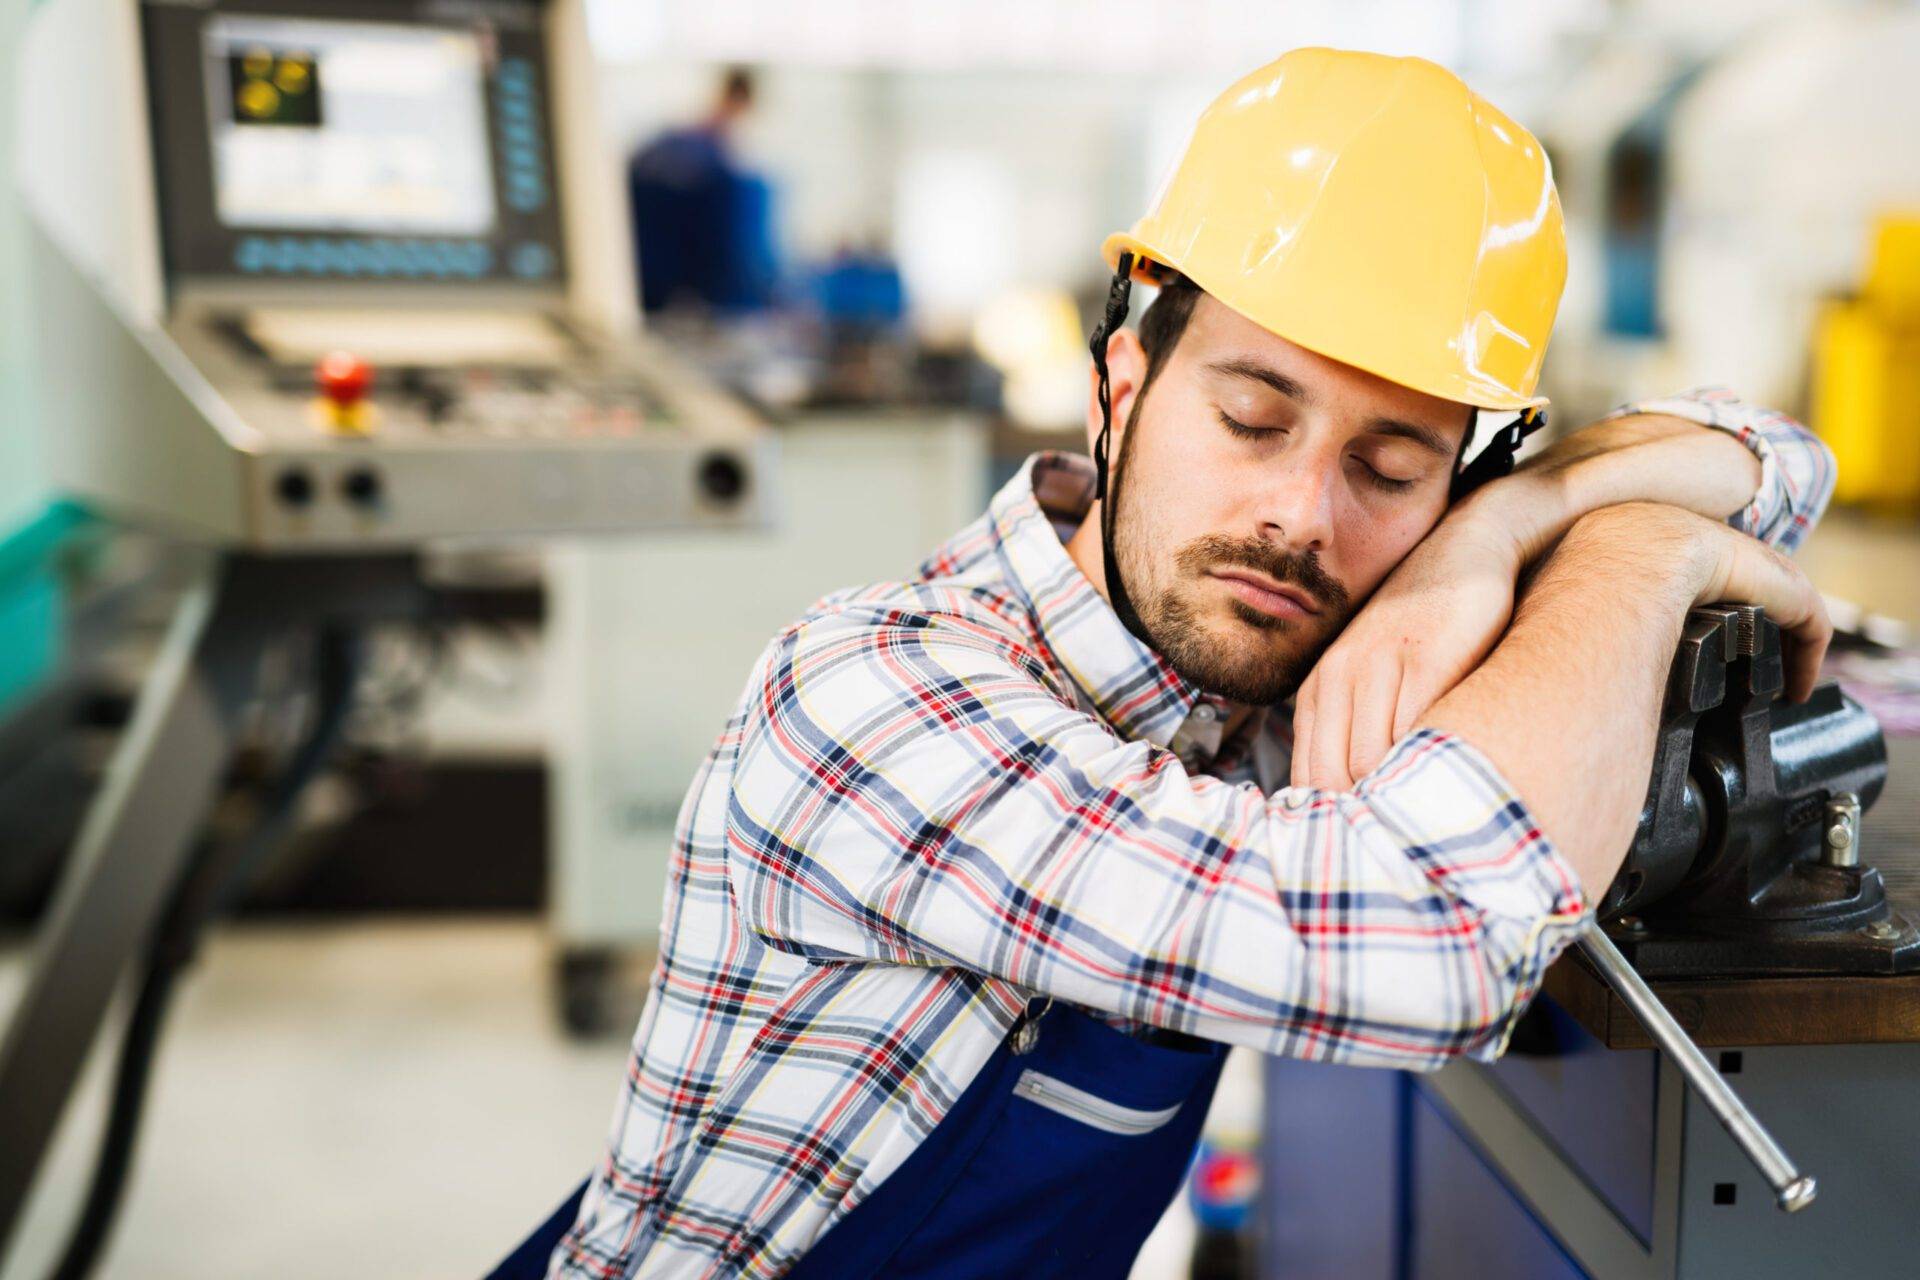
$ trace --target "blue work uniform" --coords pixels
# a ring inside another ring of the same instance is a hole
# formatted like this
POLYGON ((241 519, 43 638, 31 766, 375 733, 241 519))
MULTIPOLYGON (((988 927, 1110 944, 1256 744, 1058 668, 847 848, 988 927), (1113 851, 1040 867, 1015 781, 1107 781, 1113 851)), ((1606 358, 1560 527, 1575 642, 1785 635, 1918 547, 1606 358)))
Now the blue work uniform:
MULTIPOLYGON (((1168 1031, 1137 1039, 1073 1007, 1037 1000, 926 1140, 858 1206, 820 1238, 788 1274, 789 1280, 971 1280, 1012 1275, 1090 1280, 1126 1276, 1147 1236, 1182 1185, 1226 1055, 1226 1047, 1168 1031)), ((489 1280, 532 1280, 544 1276, 550 1255, 577 1216, 585 1184, 494 1272, 489 1280)))

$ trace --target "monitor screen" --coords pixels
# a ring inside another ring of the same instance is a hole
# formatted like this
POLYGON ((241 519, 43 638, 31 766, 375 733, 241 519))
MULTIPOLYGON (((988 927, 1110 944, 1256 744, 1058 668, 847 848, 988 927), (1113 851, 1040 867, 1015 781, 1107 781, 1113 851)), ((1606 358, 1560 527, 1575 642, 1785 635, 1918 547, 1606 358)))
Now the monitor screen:
POLYGON ((144 0, 141 8, 166 266, 170 282, 223 283, 245 280, 251 290, 301 284, 435 287, 480 284, 555 288, 565 280, 566 258, 550 104, 543 5, 523 0, 144 0))
POLYGON ((221 15, 205 24, 204 38, 217 215, 229 227, 481 236, 492 231, 496 212, 489 150, 481 36, 476 32, 347 21, 221 15))

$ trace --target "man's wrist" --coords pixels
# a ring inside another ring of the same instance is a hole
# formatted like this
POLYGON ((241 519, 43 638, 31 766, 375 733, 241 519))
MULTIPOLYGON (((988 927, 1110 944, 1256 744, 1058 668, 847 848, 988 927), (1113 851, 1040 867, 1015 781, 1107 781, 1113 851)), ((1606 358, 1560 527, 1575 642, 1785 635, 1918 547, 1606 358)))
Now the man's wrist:
POLYGON ((1448 519, 1461 524, 1476 538, 1511 553, 1515 572, 1533 562, 1560 538, 1579 512, 1572 505, 1560 471, 1522 471, 1488 482, 1459 504, 1448 519))
POLYGON ((1724 575, 1723 558, 1715 553, 1714 535, 1725 531, 1714 522, 1669 504, 1634 499, 1577 513, 1561 545, 1572 550, 1573 558, 1615 555, 1622 557, 1622 571, 1608 574, 1619 594, 1657 602, 1678 617, 1690 607, 1712 597, 1724 575), (1637 567, 1635 572, 1625 571, 1629 560, 1637 567))

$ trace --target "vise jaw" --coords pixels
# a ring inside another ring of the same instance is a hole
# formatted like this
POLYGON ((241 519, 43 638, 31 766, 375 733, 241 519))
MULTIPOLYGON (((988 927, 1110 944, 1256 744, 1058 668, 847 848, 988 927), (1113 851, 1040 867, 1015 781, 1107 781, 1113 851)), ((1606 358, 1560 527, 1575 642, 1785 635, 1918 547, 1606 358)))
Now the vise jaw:
POLYGON ((1859 815, 1878 798, 1887 777, 1887 749, 1878 721, 1831 682, 1819 685, 1804 705, 1781 702, 1784 678, 1780 629, 1756 606, 1709 606, 1690 611, 1669 676, 1649 790, 1633 845, 1598 913, 1609 935, 1642 973, 1650 977, 1812 973, 1891 973, 1920 969, 1920 932, 1890 905, 1879 872, 1859 859, 1859 815))

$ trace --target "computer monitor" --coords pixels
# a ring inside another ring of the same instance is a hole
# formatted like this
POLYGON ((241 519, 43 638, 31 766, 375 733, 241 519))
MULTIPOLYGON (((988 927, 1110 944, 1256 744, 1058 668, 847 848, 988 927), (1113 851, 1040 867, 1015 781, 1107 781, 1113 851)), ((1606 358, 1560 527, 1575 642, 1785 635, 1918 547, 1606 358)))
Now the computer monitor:
POLYGON ((171 279, 555 285, 563 265, 539 9, 519 0, 366 4, 255 0, 202 7, 151 0, 143 6, 167 272, 171 279))

